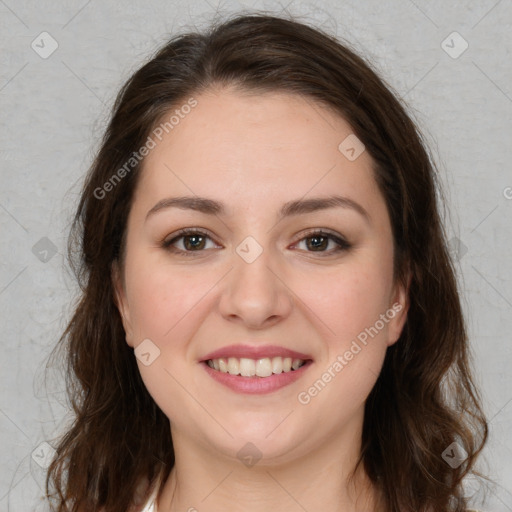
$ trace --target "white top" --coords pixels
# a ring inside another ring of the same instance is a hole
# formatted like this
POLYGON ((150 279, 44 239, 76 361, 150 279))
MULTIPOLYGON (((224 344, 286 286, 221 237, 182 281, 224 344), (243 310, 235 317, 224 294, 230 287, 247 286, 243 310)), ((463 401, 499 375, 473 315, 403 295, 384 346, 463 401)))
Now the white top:
POLYGON ((153 492, 148 501, 144 507, 141 512, 157 512, 156 502, 159 485, 156 485, 153 492))
POLYGON ((142 512, 157 512, 155 500, 150 500, 146 505, 142 512))

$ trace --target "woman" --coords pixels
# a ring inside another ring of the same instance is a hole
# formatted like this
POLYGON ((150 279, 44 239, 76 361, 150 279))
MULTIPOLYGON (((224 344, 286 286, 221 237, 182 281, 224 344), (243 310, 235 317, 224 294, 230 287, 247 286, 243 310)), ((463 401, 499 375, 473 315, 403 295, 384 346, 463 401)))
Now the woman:
POLYGON ((418 131, 390 89, 360 57, 331 36, 295 21, 269 16, 236 16, 205 33, 175 37, 129 80, 120 93, 100 150, 88 175, 76 216, 70 250, 79 245, 77 271, 83 294, 60 345, 66 352, 75 422, 61 440, 46 482, 54 511, 269 511, 466 511, 461 479, 472 472, 489 432, 468 362, 468 342, 455 278, 436 201, 436 171, 418 131))

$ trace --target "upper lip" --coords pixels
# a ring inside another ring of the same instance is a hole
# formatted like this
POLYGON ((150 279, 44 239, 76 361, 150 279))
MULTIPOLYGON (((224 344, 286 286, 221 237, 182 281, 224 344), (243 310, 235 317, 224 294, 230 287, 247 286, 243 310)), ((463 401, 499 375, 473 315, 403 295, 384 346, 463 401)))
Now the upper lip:
POLYGON ((282 347, 273 345, 260 346, 240 345, 229 345, 216 350, 202 357, 201 361, 207 361, 212 359, 227 358, 231 357, 240 358, 257 359, 277 357, 289 357, 293 359, 309 360, 313 358, 309 355, 282 347))

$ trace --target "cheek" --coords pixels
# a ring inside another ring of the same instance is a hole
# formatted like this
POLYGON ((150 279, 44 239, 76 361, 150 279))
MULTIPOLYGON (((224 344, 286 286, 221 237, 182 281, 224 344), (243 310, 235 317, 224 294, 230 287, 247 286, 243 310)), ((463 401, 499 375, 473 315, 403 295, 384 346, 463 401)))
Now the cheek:
POLYGON ((199 416, 202 412, 194 409, 195 405, 183 387, 189 377, 187 367, 183 363, 187 358, 188 341, 192 338, 197 327, 197 315, 201 311, 202 299, 212 285, 210 277, 200 272, 181 271, 175 268, 171 271, 168 266, 156 261, 145 255, 126 262, 127 290, 129 296, 131 321, 136 336, 135 345, 148 338, 157 347, 152 349, 157 355, 148 366, 137 360, 139 371, 149 393, 171 422, 179 421, 180 411, 191 410, 199 416))
POLYGON ((298 294, 317 316, 317 322, 321 321, 325 327, 324 331, 333 344, 343 346, 347 340, 355 337, 366 328, 372 326, 389 307, 388 301, 392 283, 386 262, 341 266, 335 271, 323 274, 319 273, 297 284, 298 294))
MULTIPOLYGON (((314 286, 310 283, 308 302, 321 318, 315 324, 322 325, 323 341, 325 350, 316 370, 308 380, 297 399, 300 404, 306 406, 307 416, 312 422, 321 421, 335 430, 340 424, 344 424, 364 403, 375 384, 382 367, 387 348, 387 334, 388 324, 379 319, 389 310, 387 301, 389 282, 377 268, 371 269, 367 267, 356 273, 352 271, 340 272, 330 278, 323 279, 314 286)), ((307 287, 302 290, 306 293, 307 287)))
POLYGON ((341 268, 331 275, 323 277, 304 284, 302 293, 309 294, 310 303, 328 329, 324 329, 324 341, 326 348, 326 359, 321 361, 318 370, 310 379, 311 387, 304 389, 299 401, 302 404, 310 404, 316 415, 322 416, 326 410, 333 411, 332 404, 339 404, 344 406, 332 413, 332 417, 325 419, 334 423, 345 421, 354 411, 362 405, 375 384, 383 363, 387 347, 387 329, 393 314, 386 315, 390 308, 389 295, 392 285, 392 258, 374 258, 341 268), (385 316, 385 320, 381 320, 381 315, 385 316))
POLYGON ((140 336, 164 340, 184 318, 192 313, 210 287, 216 282, 203 273, 193 272, 177 269, 171 270, 164 265, 157 263, 152 264, 149 258, 140 266, 127 267, 129 274, 128 292, 130 299, 130 309, 132 321, 135 330, 140 336))

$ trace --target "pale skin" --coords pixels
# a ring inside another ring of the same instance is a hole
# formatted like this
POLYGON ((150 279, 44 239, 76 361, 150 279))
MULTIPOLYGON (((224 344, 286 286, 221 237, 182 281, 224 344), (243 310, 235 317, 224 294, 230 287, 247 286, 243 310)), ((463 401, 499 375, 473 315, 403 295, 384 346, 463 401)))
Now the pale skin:
POLYGON ((339 143, 354 131, 345 120, 309 99, 287 93, 249 94, 221 88, 197 96, 198 105, 147 155, 128 219, 125 267, 114 269, 117 301, 130 348, 149 338, 161 353, 148 367, 137 361, 145 386, 169 420, 177 461, 158 499, 158 512, 187 511, 193 507, 199 512, 222 510, 252 512, 275 510, 286 512, 337 510, 347 512, 378 510, 378 495, 361 469, 353 487, 345 482, 359 455, 365 402, 381 369, 387 348, 398 340, 406 319, 408 307, 407 288, 393 280, 393 238, 385 201, 374 179, 371 156, 365 151, 352 162, 338 150, 339 143), (311 355, 313 363, 300 379, 267 395, 240 394, 211 379, 199 362, 205 354, 230 344, 277 345, 311 355), (370 327, 397 302, 402 307, 306 406, 298 401, 298 394, 308 389, 364 329, 370 327), (280 220, 278 214, 285 202, 327 197, 335 194, 348 198, 365 209, 367 216, 346 205, 286 216, 280 220), (165 207, 147 217, 148 212, 162 199, 180 196, 204 197, 222 203, 226 212, 213 215, 185 208, 165 207), (235 250, 250 235, 264 251, 249 264, 235 250), (250 441, 263 457, 251 468, 243 464, 236 453, 250 441), (181 228, 197 228, 206 233, 200 241, 180 238, 173 241, 174 253, 159 242, 174 239, 181 228), (316 251, 310 233, 322 230, 346 240, 352 247, 336 251, 337 243, 328 236, 316 251))

